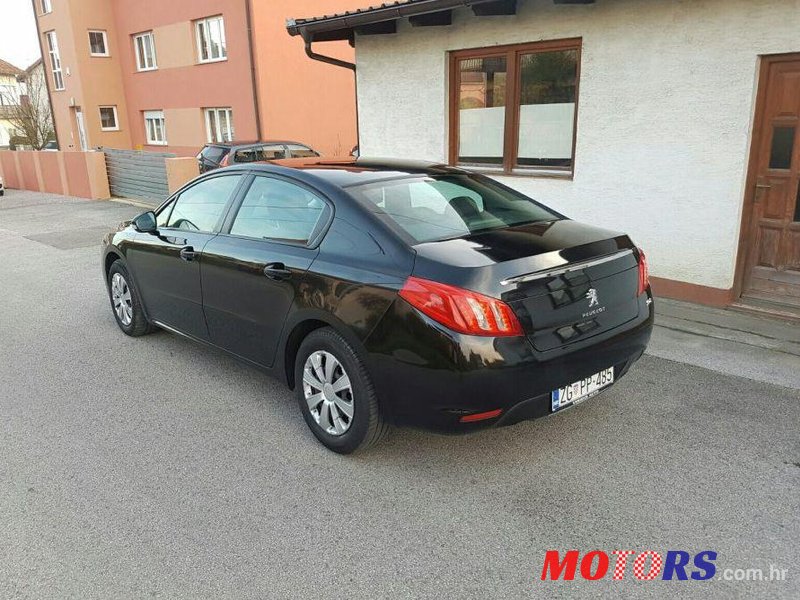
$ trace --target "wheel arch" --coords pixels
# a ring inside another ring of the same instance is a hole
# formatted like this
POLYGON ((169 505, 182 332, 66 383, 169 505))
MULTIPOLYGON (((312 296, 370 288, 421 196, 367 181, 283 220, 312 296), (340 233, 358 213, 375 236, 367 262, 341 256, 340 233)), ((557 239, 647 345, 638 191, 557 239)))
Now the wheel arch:
POLYGON ((283 364, 278 369, 282 373, 289 388, 294 390, 295 382, 295 363, 298 351, 304 339, 315 330, 325 327, 330 327, 342 336, 352 346, 354 350, 363 360, 365 353, 363 344, 351 329, 330 314, 322 311, 314 311, 297 317, 287 324, 285 340, 282 346, 283 350, 282 357, 283 364))

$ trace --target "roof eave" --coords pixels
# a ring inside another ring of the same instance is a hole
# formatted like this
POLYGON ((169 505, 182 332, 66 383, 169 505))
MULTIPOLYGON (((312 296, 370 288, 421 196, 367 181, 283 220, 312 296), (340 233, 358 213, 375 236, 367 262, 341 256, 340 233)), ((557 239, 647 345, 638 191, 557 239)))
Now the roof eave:
POLYGON ((359 33, 358 29, 384 22, 467 7, 474 7, 484 4, 499 3, 505 0, 418 0, 404 4, 398 4, 367 9, 359 9, 354 12, 311 19, 287 19, 287 30, 290 35, 294 36, 301 35, 306 42, 345 40, 352 40, 355 33, 359 33))

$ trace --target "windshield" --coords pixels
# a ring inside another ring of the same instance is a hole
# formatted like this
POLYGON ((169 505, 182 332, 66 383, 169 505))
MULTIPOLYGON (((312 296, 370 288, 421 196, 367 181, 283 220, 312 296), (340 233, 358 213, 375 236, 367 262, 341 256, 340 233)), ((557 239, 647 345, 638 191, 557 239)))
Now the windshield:
POLYGON ((454 174, 397 179, 349 187, 347 191, 366 208, 375 213, 392 228, 417 243, 460 237, 483 231, 536 222, 556 220, 562 217, 527 197, 497 184, 488 178, 467 174, 454 174))

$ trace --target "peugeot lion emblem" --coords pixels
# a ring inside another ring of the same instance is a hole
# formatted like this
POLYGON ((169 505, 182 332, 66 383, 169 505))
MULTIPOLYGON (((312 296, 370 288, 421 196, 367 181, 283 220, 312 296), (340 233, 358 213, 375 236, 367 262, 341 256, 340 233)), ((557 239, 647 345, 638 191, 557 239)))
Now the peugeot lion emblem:
POLYGON ((599 302, 596 288, 590 288, 587 293, 585 297, 589 300, 589 308, 599 305, 599 302))

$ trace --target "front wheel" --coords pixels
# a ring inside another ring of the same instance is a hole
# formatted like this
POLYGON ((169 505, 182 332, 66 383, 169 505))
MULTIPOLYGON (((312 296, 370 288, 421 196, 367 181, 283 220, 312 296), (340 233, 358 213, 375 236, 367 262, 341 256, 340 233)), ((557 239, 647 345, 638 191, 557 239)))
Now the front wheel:
POLYGON ((135 337, 150 333, 154 328, 147 320, 137 294, 131 277, 122 261, 117 259, 109 269, 108 278, 108 288, 111 304, 115 319, 121 330, 128 335, 135 337))
POLYGON ((375 444, 387 436, 389 427, 382 416, 375 391, 365 366, 348 342, 334 330, 328 327, 312 331, 300 345, 295 364, 295 376, 297 400, 306 423, 318 440, 333 452, 348 454, 375 444))

